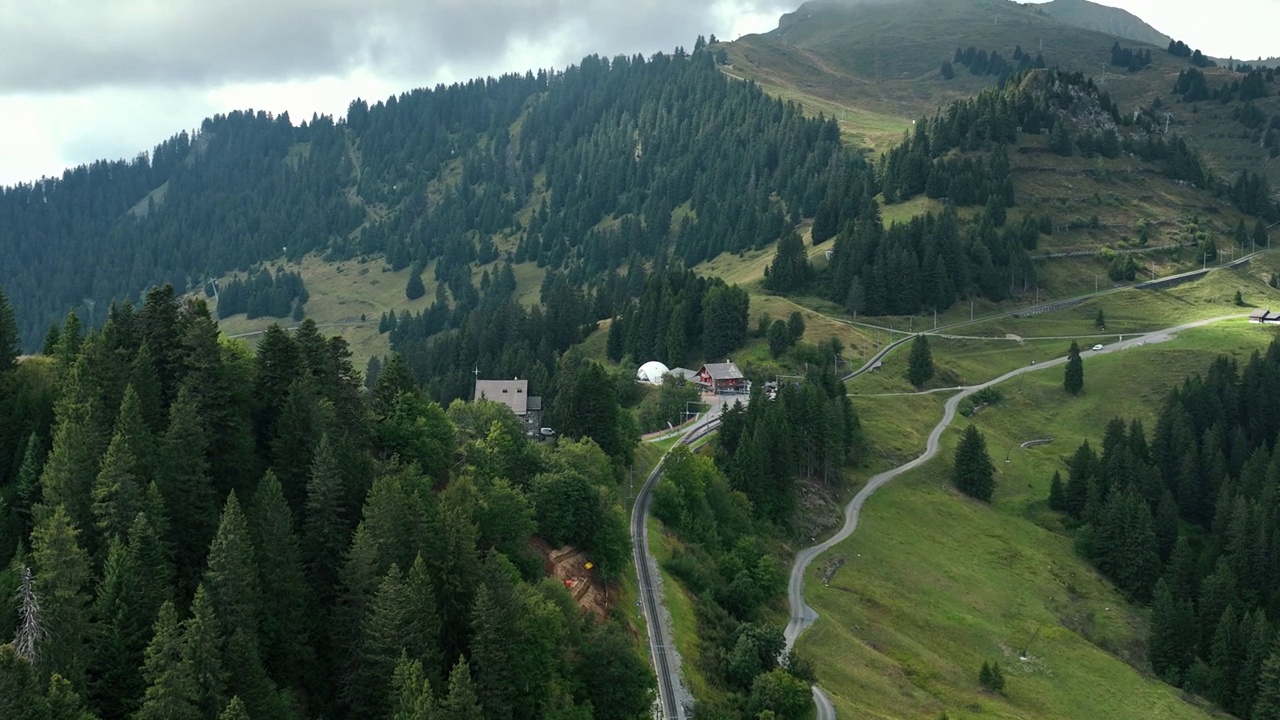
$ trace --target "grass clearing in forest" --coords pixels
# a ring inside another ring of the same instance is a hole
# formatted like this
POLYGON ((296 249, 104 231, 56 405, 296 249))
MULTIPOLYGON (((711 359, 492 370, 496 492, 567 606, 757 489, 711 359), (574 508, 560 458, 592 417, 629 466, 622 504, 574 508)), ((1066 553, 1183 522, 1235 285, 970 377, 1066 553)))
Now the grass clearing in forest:
MULTIPOLYGON (((1125 662, 1145 663, 1146 610, 1129 605, 1077 553, 1046 506, 1049 477, 1084 438, 1096 442, 1110 417, 1142 418, 1150 434, 1157 405, 1168 389, 1190 373, 1202 372, 1219 353, 1231 354, 1242 360, 1280 334, 1275 329, 1231 321, 1185 332, 1166 342, 1085 359, 1085 391, 1073 399, 1062 390, 1062 367, 1032 373, 998 386, 1004 398, 967 419, 960 416, 944 434, 942 452, 932 462, 886 485, 866 504, 857 533, 815 562, 806 580, 806 599, 822 616, 799 644, 818 669, 819 682, 832 697, 840 717, 929 719, 945 712, 951 717, 1076 719, 1114 717, 1206 718, 1214 715, 1125 662), (972 501, 951 489, 951 450, 970 421, 982 428, 997 474, 997 492, 992 506, 972 501), (1008 682, 1005 697, 988 694, 977 685, 977 670, 983 661, 1000 661, 1008 682), (818 578, 818 569, 838 555, 846 560, 827 587, 818 578), (1054 442, 1023 450, 1022 441, 1051 436, 1054 442)), ((924 437, 940 418, 943 393, 908 397, 854 397, 874 456, 878 444, 907 459, 924 449, 924 437)))

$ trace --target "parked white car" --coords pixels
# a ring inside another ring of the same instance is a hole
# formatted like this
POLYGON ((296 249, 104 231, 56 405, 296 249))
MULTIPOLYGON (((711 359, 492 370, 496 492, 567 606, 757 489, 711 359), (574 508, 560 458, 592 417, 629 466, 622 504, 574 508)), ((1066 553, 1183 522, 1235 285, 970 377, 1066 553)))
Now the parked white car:
POLYGON ((1092 348, 1093 351, 1100 351, 1104 348, 1102 344, 1095 344, 1092 348))

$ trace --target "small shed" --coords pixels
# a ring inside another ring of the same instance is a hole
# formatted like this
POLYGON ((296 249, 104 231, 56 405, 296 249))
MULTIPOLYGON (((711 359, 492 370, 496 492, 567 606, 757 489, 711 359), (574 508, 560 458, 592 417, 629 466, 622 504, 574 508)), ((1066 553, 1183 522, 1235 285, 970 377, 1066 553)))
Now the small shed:
POLYGON ((1273 312, 1269 308, 1256 310, 1249 315, 1249 323, 1268 324, 1280 324, 1280 312, 1273 312))
POLYGON ((747 385, 744 377, 739 369, 730 360, 722 363, 709 363, 702 366, 698 373, 698 383, 707 391, 717 394, 740 394, 746 392, 747 385))

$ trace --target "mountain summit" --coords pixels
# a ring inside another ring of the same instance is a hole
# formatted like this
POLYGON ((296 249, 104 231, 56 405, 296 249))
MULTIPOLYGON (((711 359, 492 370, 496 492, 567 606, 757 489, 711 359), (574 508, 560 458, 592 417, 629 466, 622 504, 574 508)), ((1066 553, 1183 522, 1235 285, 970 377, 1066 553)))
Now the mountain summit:
POLYGON ((1160 32, 1140 18, 1120 8, 1111 7, 1083 0, 1052 0, 1038 7, 1060 21, 1083 28, 1102 32, 1122 38, 1163 47, 1167 46, 1173 39, 1160 32))

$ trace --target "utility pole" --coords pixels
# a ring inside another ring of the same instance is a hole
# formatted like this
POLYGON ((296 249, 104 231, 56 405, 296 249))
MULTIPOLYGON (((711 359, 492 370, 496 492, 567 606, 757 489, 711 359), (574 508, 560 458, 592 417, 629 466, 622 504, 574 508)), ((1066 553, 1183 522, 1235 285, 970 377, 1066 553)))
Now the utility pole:
POLYGON ((935 306, 934 313, 934 321, 933 325, 935 330, 937 329, 937 311, 935 306))
POLYGON ((1099 286, 1099 282, 1097 273, 1095 273, 1095 294, 1099 293, 1098 292, 1099 286))

